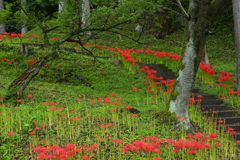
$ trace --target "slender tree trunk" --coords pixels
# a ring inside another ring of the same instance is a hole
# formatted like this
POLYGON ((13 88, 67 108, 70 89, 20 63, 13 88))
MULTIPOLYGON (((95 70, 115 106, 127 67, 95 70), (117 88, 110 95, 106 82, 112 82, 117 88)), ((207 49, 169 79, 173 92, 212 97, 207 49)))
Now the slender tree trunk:
POLYGON ((60 13, 64 12, 65 8, 65 1, 59 1, 58 10, 59 14, 60 13))
POLYGON ((236 72, 237 78, 237 90, 240 91, 240 1, 238 0, 232 0, 233 9, 234 23, 235 38, 236 50, 236 56, 237 60, 236 64, 236 68, 237 74, 236 72))
POLYGON ((172 94, 171 93, 169 104, 169 110, 171 113, 175 113, 178 118, 178 122, 175 128, 184 128, 192 132, 195 130, 189 119, 188 108, 189 100, 199 64, 202 58, 203 50, 206 43, 207 34, 210 26, 214 19, 218 14, 229 2, 225 0, 213 0, 211 4, 206 4, 204 0, 189 0, 189 15, 190 17, 186 25, 185 40, 182 56, 179 69, 177 73, 177 77, 175 83, 172 94))
MULTIPOLYGON (((23 25, 21 30, 21 34, 25 34, 29 31, 28 30, 26 23, 26 19, 23 19, 23 25)), ((27 3, 26 5, 27 1, 28 0, 21 0, 22 5, 23 9, 26 9, 27 5, 26 7, 27 3)), ((22 10, 22 12, 23 12, 23 11, 22 10)))
POLYGON ((205 45, 203 50, 201 62, 205 63, 210 65, 209 59, 207 54, 206 45, 205 45))
MULTIPOLYGON (((88 28, 90 24, 90 0, 83 0, 82 9, 82 26, 83 30, 84 28, 88 28)), ((89 31, 85 33, 88 35, 91 35, 91 32, 89 31)))
MULTIPOLYGON (((2 33, 6 31, 5 28, 5 24, 0 24, 0 33, 2 33)), ((4 0, 0 0, 0 11, 1 13, 4 8, 4 0)))

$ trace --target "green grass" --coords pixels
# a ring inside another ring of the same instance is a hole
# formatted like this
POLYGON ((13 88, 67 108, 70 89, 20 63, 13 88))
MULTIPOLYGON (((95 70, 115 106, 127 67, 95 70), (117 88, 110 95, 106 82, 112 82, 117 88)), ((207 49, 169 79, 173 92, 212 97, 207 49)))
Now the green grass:
MULTIPOLYGON (((0 156, 7 160, 14 159, 37 159, 39 151, 34 151, 34 147, 41 146, 42 150, 48 148, 48 153, 55 154, 60 151, 48 146, 57 145, 62 149, 62 153, 66 155, 67 149, 77 152, 70 159, 83 159, 89 156, 93 159, 137 159, 146 160, 155 158, 169 159, 204 160, 209 156, 211 160, 218 159, 237 159, 235 153, 237 149, 231 136, 226 133, 225 129, 217 130, 217 126, 208 122, 211 118, 207 120, 194 104, 189 108, 191 119, 196 127, 196 131, 204 133, 186 137, 187 133, 183 130, 175 130, 174 125, 176 117, 170 116, 167 110, 166 102, 168 101, 167 89, 162 85, 163 88, 149 87, 144 82, 152 83, 145 79, 146 75, 128 62, 122 61, 124 65, 114 65, 111 59, 124 59, 118 55, 112 55, 110 50, 102 50, 96 47, 86 47, 94 51, 94 55, 112 57, 108 60, 104 59, 95 60, 91 57, 68 52, 59 53, 61 58, 52 61, 44 67, 27 88, 24 93, 23 101, 17 105, 5 103, 1 104, 0 115, 0 156), (195 145, 202 143, 210 144, 212 148, 199 149, 197 154, 189 154, 190 148, 181 148, 178 152, 174 146, 190 143, 195 145), (130 113, 125 109, 128 105, 140 110, 139 114, 130 113), (218 134, 217 138, 211 138, 206 141, 202 141, 202 137, 209 137, 209 134, 218 134), (129 151, 135 147, 126 144, 133 144, 139 147, 141 143, 145 148, 129 151), (77 78, 76 74, 92 85, 93 89, 77 78), (77 145, 71 149, 64 147, 68 144, 77 145), (145 136, 153 140, 142 140, 145 136), (130 150, 126 153, 122 152, 124 148, 130 150), (153 142, 156 146, 152 151, 153 142), (132 88, 140 89, 135 92, 132 88), (101 73, 104 68, 106 74, 101 73), (162 140, 157 142, 153 139, 162 140), (171 142, 172 138, 175 143, 171 142)), ((4 58, 15 59, 14 64, 7 61, 0 61, 0 96, 4 96, 10 83, 17 77, 29 66, 27 60, 38 57, 46 51, 33 47, 32 51, 33 55, 26 57, 20 53, 20 46, 11 44, 0 51, 0 59, 4 58)), ((148 47, 152 50, 180 55, 183 36, 181 30, 163 40, 159 40, 155 43, 140 46, 125 39, 121 41, 115 36, 109 36, 107 42, 102 40, 99 44, 114 48, 129 49, 144 49, 148 47)), ((215 40, 213 36, 208 45, 210 62, 219 72, 226 68, 230 71, 232 64, 224 62, 227 66, 223 68, 218 67, 222 61, 217 58, 211 61, 211 57, 217 57, 217 52, 222 49, 215 40)), ((160 60, 151 55, 138 54, 133 57, 142 59, 146 63, 155 63, 161 61, 165 62, 169 68, 176 70, 176 61, 168 59, 160 60)), ((219 89, 212 86, 207 82, 217 82, 210 76, 208 81, 197 80, 198 84, 206 92, 210 87, 212 93, 223 93, 219 89)), ((64 43, 64 46, 84 51, 75 44, 64 43)), ((37 37, 33 39, 22 39, 33 43, 38 43, 37 37)), ((235 95, 229 95, 235 102, 239 104, 233 97, 235 95)), ((12 42, 20 42, 16 38, 12 42)), ((10 42, 10 40, 6 40, 2 43, 10 42)), ((90 44, 96 44, 93 40, 90 44)), ((235 49, 230 47, 231 52, 235 49)))

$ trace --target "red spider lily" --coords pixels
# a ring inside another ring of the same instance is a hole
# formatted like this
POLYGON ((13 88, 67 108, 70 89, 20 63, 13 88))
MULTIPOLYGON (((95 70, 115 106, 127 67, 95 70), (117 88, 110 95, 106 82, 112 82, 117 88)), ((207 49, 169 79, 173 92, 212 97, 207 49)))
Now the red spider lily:
POLYGON ((34 59, 27 60, 27 64, 28 62, 31 66, 32 65, 39 61, 39 60, 32 58, 34 59))
POLYGON ((138 89, 136 88, 131 88, 135 91, 138 91, 138 89))
POLYGON ((76 110, 72 109, 71 108, 70 112, 73 113, 78 112, 76 110))
POLYGON ((43 102, 42 105, 49 105, 56 106, 57 104, 53 102, 43 102))
POLYGON ((14 59, 2 58, 4 59, 0 59, 0 61, 9 61, 9 63, 12 63, 16 60, 14 59))
POLYGON ((40 130, 41 128, 40 129, 37 125, 34 129, 35 130, 40 130))
POLYGON ((117 101, 121 100, 121 97, 119 97, 114 99, 117 101))
POLYGON ((210 134, 210 137, 213 138, 217 138, 219 136, 216 134, 210 134))
POLYGON ((95 103, 95 100, 90 100, 90 103, 95 103))
POLYGON ((7 134, 8 135, 14 135, 16 133, 12 132, 9 131, 7 134))
POLYGON ((232 128, 228 128, 228 132, 227 130, 226 134, 230 134, 231 135, 236 133, 236 131, 233 131, 236 129, 232 128))
POLYGON ((123 143, 123 140, 115 139, 116 140, 112 140, 112 142, 117 143, 123 143))
POLYGON ((179 119, 183 118, 180 116, 175 117, 178 119, 179 119))
POLYGON ((69 150, 71 150, 75 148, 77 146, 74 144, 70 143, 66 145, 66 149, 69 150))
POLYGON ((118 94, 113 94, 115 93, 111 94, 109 95, 111 96, 116 96, 118 94))
POLYGON ((135 117, 139 116, 137 115, 139 114, 133 114, 130 116, 135 117))
POLYGON ((203 137, 203 134, 199 132, 197 133, 192 137, 195 138, 199 138, 203 137))
POLYGON ((185 137, 187 138, 191 138, 192 136, 192 134, 189 134, 185 137))
POLYGON ((207 73, 211 76, 216 76, 214 75, 215 71, 215 70, 211 68, 212 67, 208 64, 204 63, 201 62, 199 66, 199 68, 206 72, 207 73))
POLYGON ((221 76, 218 80, 218 81, 225 82, 231 79, 233 77, 229 76, 221 76))
POLYGON ((130 106, 126 106, 128 107, 125 107, 125 109, 132 109, 134 107, 130 106))
POLYGON ((105 99, 105 103, 111 103, 111 98, 110 97, 106 97, 105 99))
POLYGON ((22 100, 17 100, 18 103, 22 103, 24 101, 22 100))
POLYGON ((85 155, 81 157, 83 158, 81 159, 87 159, 91 158, 87 155, 85 155))
POLYGON ((169 95, 170 95, 172 91, 173 90, 170 90, 165 93, 169 95))
POLYGON ((35 135, 37 133, 35 132, 29 132, 30 135, 35 135))
POLYGON ((27 95, 28 98, 34 97, 34 95, 27 95))

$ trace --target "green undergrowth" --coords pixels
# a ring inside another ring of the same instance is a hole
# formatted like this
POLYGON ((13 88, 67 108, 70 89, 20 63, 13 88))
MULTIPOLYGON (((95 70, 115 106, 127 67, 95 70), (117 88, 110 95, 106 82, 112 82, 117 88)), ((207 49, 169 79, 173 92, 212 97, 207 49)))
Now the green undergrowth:
MULTIPOLYGON (((57 145, 62 147, 68 144, 74 144, 78 146, 90 146, 96 144, 100 146, 94 150, 90 148, 79 153, 71 159, 84 159, 83 156, 87 155, 93 159, 149 159, 158 158, 174 160, 179 159, 204 160, 209 156, 211 160, 224 159, 237 159, 235 154, 236 148, 234 141, 224 128, 217 130, 216 123, 208 123, 213 121, 213 117, 208 119, 192 103, 189 107, 191 119, 196 129, 196 134, 192 137, 183 130, 176 130, 174 126, 176 118, 171 116, 167 110, 168 93, 169 89, 162 85, 157 89, 151 86, 151 82, 145 79, 146 74, 140 71, 136 66, 129 72, 132 65, 124 61, 120 64, 113 63, 113 59, 124 59, 118 55, 114 55, 110 50, 104 50, 99 47, 85 46, 98 56, 109 57, 109 59, 100 59, 96 60, 92 57, 66 51, 59 52, 60 58, 52 61, 45 65, 38 75, 34 78, 24 92, 24 97, 19 97, 18 103, 5 103, 1 105, 0 130, 1 141, 0 156, 6 159, 36 159, 38 152, 33 149, 38 146, 57 145), (124 154, 123 149, 128 144, 145 137, 151 138, 158 135, 163 142, 160 148, 161 152, 150 152, 144 150, 130 151, 124 154), (197 155, 189 153, 187 147, 179 151, 171 142, 179 140, 179 146, 184 141, 193 143, 197 146, 196 142, 212 144, 212 148, 199 149, 197 155), (140 113, 130 113, 126 107, 139 109, 140 113), (211 137, 209 141, 202 141, 201 137, 207 138, 211 137)), ((21 54, 20 45, 10 44, 3 47, 3 43, 19 43, 17 39, 7 39, 1 44, 0 58, 16 59, 12 64, 7 61, 0 61, 0 97, 4 97, 8 87, 15 78, 21 75, 30 65, 28 60, 36 59, 48 51, 31 46, 31 54, 27 57, 21 54)), ((151 37, 148 41, 152 40, 156 42, 142 45, 135 44, 126 39, 119 40, 117 36, 108 36, 112 39, 98 41, 92 40, 88 42, 113 48, 130 49, 144 49, 149 48, 156 51, 180 54, 183 37, 182 31, 178 31, 164 40, 157 40, 151 37)), ((211 57, 215 57, 219 48, 218 43, 210 41, 207 45, 209 51, 210 63, 215 66, 216 70, 223 71, 219 66, 221 60, 216 59, 211 62, 211 57)), ((207 92, 216 93, 221 91, 198 79, 195 83, 207 92)), ((145 63, 153 63, 160 62, 154 56, 138 55, 145 63)), ((78 52, 87 52, 76 44, 64 43, 63 47, 75 48, 78 52)), ((22 38, 25 43, 41 43, 40 39, 33 37, 33 39, 22 38)), ((162 60, 170 68, 176 70, 176 63, 169 60, 162 60)), ((225 62, 226 67, 230 72, 231 64, 225 62)), ((29 33, 33 34, 40 33, 35 30, 29 33)), ((53 154, 55 150, 48 152, 53 154)), ((230 44, 229 50, 233 49, 230 44)))

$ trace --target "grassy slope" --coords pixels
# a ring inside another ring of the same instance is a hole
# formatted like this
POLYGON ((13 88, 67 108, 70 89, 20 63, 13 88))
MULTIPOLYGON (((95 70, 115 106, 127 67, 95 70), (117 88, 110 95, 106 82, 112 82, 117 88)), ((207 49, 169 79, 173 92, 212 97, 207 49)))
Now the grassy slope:
MULTIPOLYGON (((83 112, 90 108, 93 110, 88 112, 96 115, 105 114, 105 107, 101 107, 101 103, 93 104, 86 103, 84 106, 84 101, 89 102, 91 99, 97 101, 99 97, 109 97, 111 93, 116 93, 118 97, 122 97, 121 101, 125 101, 127 104, 120 107, 133 106, 143 112, 141 121, 146 123, 137 123, 138 129, 138 134, 131 134, 131 136, 121 137, 115 136, 115 138, 120 138, 128 141, 128 142, 141 136, 153 135, 159 135, 163 138, 179 137, 178 133, 173 132, 174 129, 172 125, 157 126, 153 127, 148 125, 147 122, 154 120, 154 114, 149 117, 148 110, 162 110, 166 109, 165 102, 166 98, 163 94, 159 97, 155 98, 151 97, 152 93, 146 92, 147 86, 142 83, 146 82, 145 74, 141 72, 137 74, 133 74, 129 72, 123 67, 119 65, 114 65, 108 60, 99 60, 103 63, 93 62, 92 58, 77 55, 72 53, 67 52, 61 55, 62 59, 55 60, 44 67, 38 76, 34 79, 26 90, 24 95, 32 94, 36 97, 32 99, 24 98, 24 105, 19 105, 23 109, 19 115, 24 117, 24 111, 27 111, 29 117, 21 119, 26 124, 30 124, 37 120, 40 124, 45 122, 44 115, 35 111, 44 109, 41 105, 42 102, 48 102, 53 101, 59 104, 58 107, 69 107, 83 112), (93 90, 75 77, 75 73, 93 85, 97 89, 93 90), (72 103, 71 99, 81 99, 83 102, 80 106, 74 100, 72 103), (133 87, 139 88, 138 93, 132 90, 133 87), (102 74, 101 69, 105 69, 106 75, 102 74), (68 82, 58 82, 62 78, 68 82), (151 101, 155 101, 159 104, 152 104, 151 101), (60 68, 58 64, 64 64, 60 68), (149 126, 149 130, 145 129, 149 126)), ((234 48, 232 34, 222 35, 217 34, 209 37, 207 47, 211 65, 215 66, 215 70, 235 73, 234 56, 233 58, 234 48)), ((29 64, 25 60, 35 58, 42 52, 37 49, 32 51, 36 53, 28 57, 22 56, 19 51, 19 46, 15 45, 15 47, 7 52, 0 51, 0 59, 6 57, 16 59, 17 65, 10 64, 7 62, 0 62, 5 65, 0 65, 0 97, 4 95, 7 88, 12 81, 24 71, 29 64)), ((147 47, 154 50, 180 54, 183 36, 183 31, 179 31, 168 37, 164 40, 158 40, 155 44, 141 46, 124 39, 120 41, 117 36, 111 36, 106 44, 102 41, 96 44, 102 44, 113 47, 143 49, 147 47)), ((94 49, 94 53, 101 55, 102 51, 94 49)), ((61 142, 62 143, 71 142, 69 138, 61 142)), ((31 128, 25 128, 22 132, 26 132, 31 128)), ((9 151, 15 153, 9 147, 9 151)), ((161 123, 158 118, 157 123, 161 123)), ((124 131, 122 134, 127 135, 124 131)), ((161 120, 164 116, 160 117, 161 120)))

